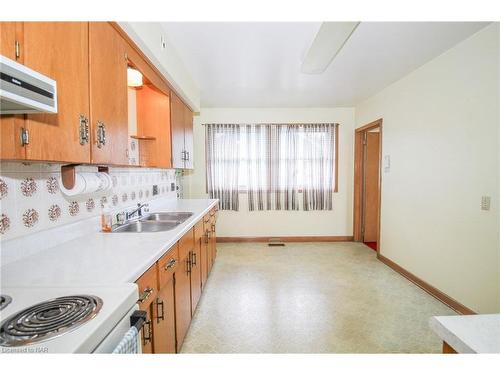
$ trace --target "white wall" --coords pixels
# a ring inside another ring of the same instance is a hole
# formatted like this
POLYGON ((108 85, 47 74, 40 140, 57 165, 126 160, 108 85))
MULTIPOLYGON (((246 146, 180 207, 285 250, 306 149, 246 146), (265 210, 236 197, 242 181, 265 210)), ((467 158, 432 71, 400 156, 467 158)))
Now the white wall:
POLYGON ((259 123, 272 122, 277 123, 296 122, 336 122, 340 124, 339 131, 339 192, 334 194, 334 211, 297 212, 285 211, 272 211, 250 212, 247 209, 246 195, 242 194, 240 198, 240 212, 221 211, 218 224, 218 236, 351 236, 352 232, 352 210, 353 140, 354 112, 353 108, 202 108, 200 115, 195 117, 194 126, 195 158, 195 171, 185 177, 185 196, 195 198, 206 197, 205 154, 205 136, 203 123, 259 123))
POLYGON ((391 156, 391 171, 382 175, 381 250, 382 254, 476 312, 500 312, 500 295, 499 196, 499 85, 499 26, 495 24, 484 29, 356 107, 356 125, 360 126, 383 117, 383 154, 391 156), (492 196, 491 211, 480 211, 480 202, 483 195, 492 196))
POLYGON ((198 111, 200 107, 200 90, 185 67, 177 52, 170 42, 164 30, 159 22, 119 22, 120 26, 138 46, 142 51, 155 65, 185 102, 195 111, 198 111), (162 36, 166 40, 167 44, 165 49, 162 48, 161 41, 162 36))

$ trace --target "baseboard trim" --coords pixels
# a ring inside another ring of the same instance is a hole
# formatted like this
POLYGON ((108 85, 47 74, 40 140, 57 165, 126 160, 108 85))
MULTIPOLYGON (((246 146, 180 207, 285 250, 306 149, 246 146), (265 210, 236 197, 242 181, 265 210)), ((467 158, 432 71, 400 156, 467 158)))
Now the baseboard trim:
POLYGON ((382 255, 378 254, 377 256, 380 261, 392 269, 400 274, 432 296, 440 301, 458 313, 464 315, 473 315, 477 313, 475 312, 454 299, 426 282, 405 269, 396 263, 382 255))
POLYGON ((222 243, 227 243, 234 242, 232 243, 254 242, 269 242, 270 239, 274 239, 278 238, 284 242, 349 242, 353 241, 353 236, 268 236, 270 237, 265 236, 249 237, 251 236, 235 237, 221 237, 217 236, 217 242, 222 243))

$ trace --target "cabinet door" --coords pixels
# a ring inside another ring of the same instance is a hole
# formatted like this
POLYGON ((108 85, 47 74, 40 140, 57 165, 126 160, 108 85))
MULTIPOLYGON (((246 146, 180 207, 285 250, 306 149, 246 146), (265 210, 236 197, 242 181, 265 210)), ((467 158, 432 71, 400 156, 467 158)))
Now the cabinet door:
POLYGON ((146 166, 166 168, 171 168, 171 145, 170 122, 170 98, 166 94, 151 86, 145 85, 142 88, 136 91, 137 119, 137 127, 138 135, 143 136, 151 136, 156 140, 146 141, 141 144, 141 147, 152 143, 152 147, 147 148, 150 154, 146 156, 146 166))
POLYGON ((125 42, 115 29, 108 22, 90 22, 89 39, 90 85, 90 95, 92 147, 92 163, 98 163, 124 165, 128 164, 127 148, 128 142, 128 105, 127 82, 127 64, 125 42))
POLYGON ((211 216, 207 215, 204 218, 204 227, 206 235, 206 269, 207 275, 210 273, 212 265, 212 239, 211 222, 210 217, 211 216))
POLYGON ((191 321, 191 307, 190 284, 190 265, 189 256, 186 256, 180 260, 180 264, 175 274, 175 305, 176 327, 177 348, 177 352, 180 352, 181 347, 191 321))
POLYGON ((185 163, 185 169, 194 169, 194 151, 193 128, 193 113, 188 107, 184 105, 184 147, 186 152, 185 163))
MULTIPOLYGON (((20 138, 21 129, 24 125, 24 115, 0 115, 0 159, 25 159, 26 155, 25 148, 22 144, 20 138)), ((0 54, 10 59, 22 63, 23 54, 21 49, 22 33, 22 22, 0 22, 0 54)))
POLYGON ((174 289, 173 277, 161 287, 153 306, 154 345, 154 349, 155 353, 176 353, 175 330, 175 318, 174 289))
POLYGON ((217 255, 217 251, 216 244, 217 242, 216 237, 217 239, 216 232, 216 217, 215 215, 211 217, 211 223, 212 223, 211 227, 212 231, 211 239, 212 243, 212 263, 214 263, 217 255))
POLYGON ((154 353, 154 329, 152 317, 152 313, 153 303, 151 303, 144 309, 147 313, 146 321, 141 331, 141 335, 142 353, 146 354, 150 354, 154 353))
POLYGON ((171 95, 171 128, 172 150, 172 168, 185 168, 184 158, 185 160, 184 131, 184 123, 185 119, 184 108, 184 104, 176 94, 172 92, 171 95))
POLYGON ((192 315, 193 315, 201 295, 201 238, 197 238, 195 241, 194 247, 191 253, 191 297, 192 315))
POLYGON ((208 276, 209 268, 208 270, 209 254, 208 252, 209 248, 209 237, 208 228, 206 231, 204 228, 204 233, 202 238, 201 241, 201 256, 200 254, 201 260, 201 275, 202 287, 204 287, 206 283, 208 276))
POLYGON ((24 39, 23 48, 25 65, 57 81, 58 114, 28 114, 26 122, 30 140, 26 150, 26 158, 32 160, 59 161, 77 163, 88 163, 90 159, 90 148, 89 143, 80 144, 80 117, 89 118, 89 94, 88 49, 88 22, 24 22, 24 39))

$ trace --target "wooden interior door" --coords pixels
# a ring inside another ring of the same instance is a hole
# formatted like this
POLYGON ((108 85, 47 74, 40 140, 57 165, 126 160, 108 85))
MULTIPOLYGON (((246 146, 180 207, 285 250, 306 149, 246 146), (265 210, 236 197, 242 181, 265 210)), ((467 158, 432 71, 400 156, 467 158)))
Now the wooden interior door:
POLYGON ((173 92, 171 92, 171 126, 172 148, 172 168, 185 168, 185 143, 184 136, 185 108, 184 104, 177 95, 173 92))
POLYGON ((379 200, 380 162, 380 132, 375 132, 367 131, 365 134, 364 157, 363 190, 364 195, 363 200, 363 242, 377 242, 379 211, 379 200))
POLYGON ((127 149, 128 145, 128 121, 127 62, 125 42, 117 31, 107 22, 90 22, 89 37, 90 85, 90 107, 91 113, 90 117, 92 140, 92 163, 127 165, 128 161, 127 149), (98 132, 102 132, 104 128, 105 144, 99 141, 98 132))
POLYGON ((30 135, 30 142, 26 149, 26 158, 32 160, 59 161, 77 163, 90 163, 90 147, 89 143, 80 144, 80 117, 89 118, 89 83, 88 60, 88 22, 25 22, 23 37, 24 64, 28 67, 45 75, 57 81, 58 114, 27 114, 26 126, 30 135))
MULTIPOLYGON (((190 283, 190 273, 191 267, 189 257, 187 255, 180 259, 180 263, 175 274, 175 308, 176 324, 177 352, 180 352, 181 347, 191 321, 191 306, 190 283)), ((184 251, 180 250, 180 253, 185 253, 184 251)), ((188 250, 186 254, 190 254, 188 250)))
MULTIPOLYGON (((23 146, 20 140, 20 135, 21 129, 24 125, 24 115, 0 115, 0 159, 25 159, 26 155, 26 150, 23 146)), ((0 22, 0 54, 12 60, 22 63, 24 54, 22 50, 23 46, 21 43, 23 35, 22 36, 23 22, 0 22)))
POLYGON ((175 334, 175 314, 174 291, 174 282, 172 277, 167 283, 162 286, 153 305, 154 344, 155 353, 176 353, 175 334))

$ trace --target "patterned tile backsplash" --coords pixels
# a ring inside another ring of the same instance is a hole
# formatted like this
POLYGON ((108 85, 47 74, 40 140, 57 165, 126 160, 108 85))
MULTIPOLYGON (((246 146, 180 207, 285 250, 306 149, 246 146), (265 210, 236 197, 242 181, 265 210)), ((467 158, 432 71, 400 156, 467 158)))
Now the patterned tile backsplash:
MULTIPOLYGON (((109 203, 112 210, 116 211, 158 197, 176 199, 178 182, 174 169, 116 168, 110 167, 110 173, 114 186, 108 191, 83 196, 67 197, 59 189, 61 165, 53 164, 0 162, 0 237, 2 241, 96 216, 100 215, 105 203, 109 203), (153 185, 157 185, 159 195, 153 196, 153 185)), ((96 172, 98 167, 88 166, 78 166, 76 171, 96 172)))

